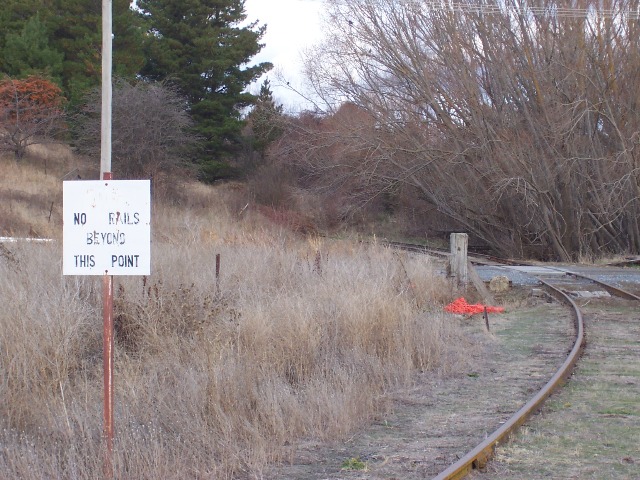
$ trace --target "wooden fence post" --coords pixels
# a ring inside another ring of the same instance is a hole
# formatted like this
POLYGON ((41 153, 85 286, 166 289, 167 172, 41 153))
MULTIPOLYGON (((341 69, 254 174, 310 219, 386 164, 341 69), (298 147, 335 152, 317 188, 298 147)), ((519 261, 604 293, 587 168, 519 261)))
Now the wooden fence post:
POLYGON ((464 233, 451 233, 450 238, 450 274, 455 280, 458 286, 466 286, 468 282, 467 249, 468 251, 468 235, 464 233))

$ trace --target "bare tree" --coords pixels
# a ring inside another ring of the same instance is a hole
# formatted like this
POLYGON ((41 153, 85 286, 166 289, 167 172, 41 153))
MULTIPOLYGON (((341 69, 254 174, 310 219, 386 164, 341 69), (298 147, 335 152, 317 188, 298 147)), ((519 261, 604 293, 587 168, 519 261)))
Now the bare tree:
POLYGON ((0 151, 12 151, 17 159, 23 158, 29 145, 52 142, 65 129, 64 116, 64 99, 58 86, 46 79, 36 76, 32 76, 24 79, 14 79, 7 77, 0 81, 0 151))
POLYGON ((365 111, 372 120, 368 126, 343 122, 330 133, 324 130, 297 159, 311 173, 330 167, 335 174, 356 178, 374 194, 399 184, 407 185, 451 219, 504 254, 519 255, 534 252, 565 260, 589 253, 640 251, 640 173, 638 157, 640 118, 636 93, 640 87, 640 26, 637 0, 585 1, 564 10, 557 2, 510 0, 489 4, 483 1, 448 4, 419 0, 329 0, 329 40, 308 56, 307 75, 330 109, 346 101, 365 111), (341 155, 341 159, 316 158, 318 138, 347 145, 359 155, 341 155))
MULTIPOLYGON (((199 139, 188 131, 192 124, 187 111, 187 103, 174 87, 167 83, 148 83, 140 82, 133 84, 123 80, 116 80, 113 91, 112 120, 112 161, 119 178, 138 178, 151 176, 160 171, 165 171, 187 166, 187 160, 190 150, 199 139)), ((79 152, 98 157, 100 153, 100 118, 101 102, 100 89, 95 89, 86 96, 83 108, 77 118, 77 144, 79 152)))

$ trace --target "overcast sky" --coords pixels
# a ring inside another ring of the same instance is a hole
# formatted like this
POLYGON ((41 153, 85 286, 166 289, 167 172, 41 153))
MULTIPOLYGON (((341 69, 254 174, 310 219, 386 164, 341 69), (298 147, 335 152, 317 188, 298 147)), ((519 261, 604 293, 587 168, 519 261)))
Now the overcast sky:
MULTIPOLYGON (((256 62, 268 61, 274 64, 274 69, 268 73, 274 95, 279 102, 285 105, 285 109, 297 111, 308 106, 303 99, 283 86, 279 86, 282 82, 276 78, 276 71, 281 72, 285 79, 297 89, 303 89, 301 72, 302 66, 300 56, 303 49, 321 40, 321 16, 323 9, 322 0, 245 0, 245 6, 248 21, 259 20, 260 25, 267 24, 267 31, 263 41, 266 45, 256 58, 256 62)), ((260 90, 257 85, 250 90, 255 93, 260 90)))

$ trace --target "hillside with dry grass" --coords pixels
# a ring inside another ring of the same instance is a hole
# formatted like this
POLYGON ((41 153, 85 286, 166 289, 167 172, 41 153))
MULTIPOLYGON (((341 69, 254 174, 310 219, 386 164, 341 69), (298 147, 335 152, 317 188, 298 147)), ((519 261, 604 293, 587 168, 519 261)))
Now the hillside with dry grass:
MULTIPOLYGON (((304 439, 337 440, 344 438, 390 409, 389 392, 410 385, 416 371, 447 371, 464 362, 465 354, 458 349, 460 335, 441 312, 451 290, 428 257, 413 258, 381 246, 303 235, 246 206, 244 185, 229 184, 212 187, 186 181, 154 191, 152 227, 152 273, 150 277, 116 277, 115 440, 114 467, 117 479, 258 478, 268 465, 289 460, 293 446, 304 439), (215 278, 215 255, 221 255, 221 277, 215 278)), ((102 391, 101 285, 99 277, 62 276, 62 178, 97 179, 97 171, 62 147, 32 154, 20 163, 5 157, 0 163, 1 235, 53 237, 54 243, 0 243, 0 441, 0 478, 40 479, 44 478, 93 479, 102 477, 102 391)))

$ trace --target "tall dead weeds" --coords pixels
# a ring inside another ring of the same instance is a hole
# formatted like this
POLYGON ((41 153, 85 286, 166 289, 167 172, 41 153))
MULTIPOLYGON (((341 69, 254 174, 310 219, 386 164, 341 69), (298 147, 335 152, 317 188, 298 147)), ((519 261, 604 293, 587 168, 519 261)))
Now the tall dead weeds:
MULTIPOLYGON (((385 393, 410 384, 413 373, 452 365, 461 355, 455 348, 457 333, 440 313, 439 299, 446 296, 446 286, 426 258, 402 258, 402 265, 389 249, 346 242, 303 242, 288 232, 259 225, 252 217, 231 220, 219 211, 191 213, 188 219, 194 238, 200 238, 200 232, 215 229, 223 234, 208 242, 180 241, 179 233, 186 217, 173 208, 162 211, 162 231, 155 230, 153 274, 150 278, 118 277, 115 301, 116 345, 116 446, 114 465, 119 478, 240 478, 258 475, 268 462, 283 461, 302 438, 340 439, 391 408, 385 393), (213 267, 216 254, 223 258, 219 279, 213 267), (232 243, 225 238, 243 239, 232 243)), ((20 264, 19 272, 5 256, 0 259, 0 296, 5 306, 0 313, 0 445, 0 478, 96 478, 101 476, 101 462, 92 460, 101 450, 101 338, 99 281, 90 277, 62 277, 58 245, 29 244, 12 253, 20 264)))

